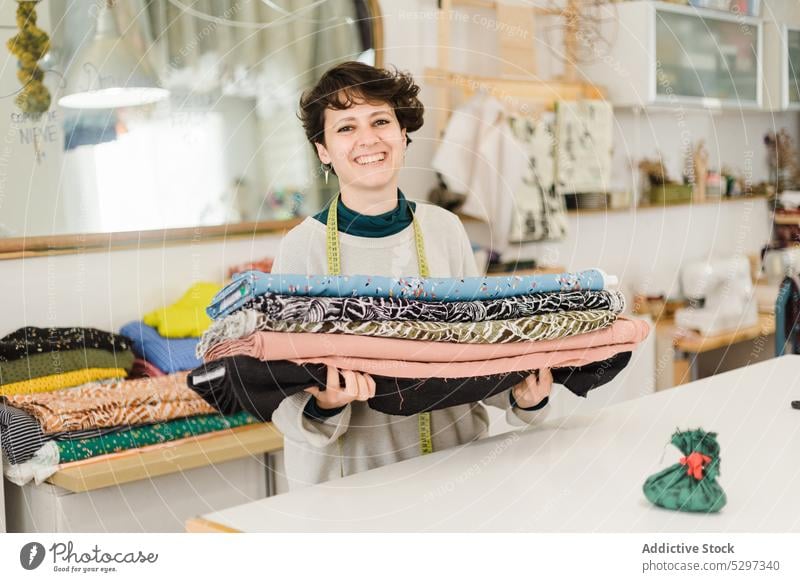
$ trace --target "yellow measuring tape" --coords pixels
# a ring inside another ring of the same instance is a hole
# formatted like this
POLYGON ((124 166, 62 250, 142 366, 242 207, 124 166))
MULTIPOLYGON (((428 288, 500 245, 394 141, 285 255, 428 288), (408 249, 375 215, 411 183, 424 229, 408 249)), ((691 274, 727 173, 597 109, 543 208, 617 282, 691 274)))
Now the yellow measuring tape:
MULTIPOLYGON (((329 207, 326 232, 328 275, 341 275, 341 256, 338 235, 338 206, 339 194, 336 194, 329 207)), ((421 454, 425 455, 433 452, 431 421, 431 412, 425 412, 418 415, 419 420, 418 425, 420 440, 421 454)), ((412 210, 412 222, 414 230, 418 262, 420 277, 429 277, 430 273, 426 257, 421 228, 412 210)))

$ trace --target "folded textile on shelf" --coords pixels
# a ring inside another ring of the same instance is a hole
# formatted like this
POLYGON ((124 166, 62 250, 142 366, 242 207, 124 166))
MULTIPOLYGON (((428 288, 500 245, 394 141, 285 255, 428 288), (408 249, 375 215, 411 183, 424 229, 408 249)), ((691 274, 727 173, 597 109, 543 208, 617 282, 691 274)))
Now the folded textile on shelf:
POLYGON ((0 385, 0 396, 4 396, 50 392, 70 388, 97 381, 125 379, 129 373, 123 368, 88 368, 79 370, 35 378, 29 380, 0 385))
POLYGON ((124 430, 90 438, 56 441, 60 463, 67 463, 136 448, 188 438, 199 435, 233 428, 259 422, 248 412, 242 411, 226 416, 215 414, 194 416, 142 426, 128 427, 124 430))
POLYGON ((130 346, 126 338, 116 334, 92 328, 75 327, 71 328, 41 328, 29 326, 18 329, 0 339, 0 361, 11 361, 26 358, 32 355, 50 352, 73 350, 82 350, 92 348, 116 353, 128 350, 130 346))
MULTIPOLYGON (((324 387, 327 381, 327 366, 318 364, 300 364, 284 361, 265 362, 246 356, 235 356, 206 364, 189 374, 189 383, 206 401, 223 414, 231 414, 244 409, 261 420, 269 421, 282 400, 311 386, 324 387)), ((376 387, 375 396, 367 401, 370 408, 386 414, 407 416, 480 401, 511 388, 531 374, 531 368, 526 370, 451 378, 426 377, 416 378, 403 378, 372 374, 376 387)), ((606 360, 585 365, 553 369, 554 382, 561 384, 577 395, 585 397, 588 392, 612 380, 627 365, 631 356, 630 351, 614 355, 606 360)))
POLYGON ((48 376, 90 368, 123 368, 129 371, 133 366, 134 354, 128 349, 115 352, 94 348, 87 348, 34 354, 27 357, 10 361, 0 361, 0 385, 30 380, 36 378, 48 376))
POLYGON ((380 360, 389 356, 396 360, 431 363, 474 362, 541 352, 554 352, 566 350, 586 350, 591 348, 621 344, 637 344, 644 340, 650 331, 646 321, 620 316, 609 327, 593 332, 552 340, 498 344, 459 344, 444 342, 432 342, 338 334, 283 333, 279 332, 257 332, 236 340, 223 342, 213 346, 205 356, 206 363, 226 356, 245 355, 267 361, 336 356, 380 360))
POLYGON ((11 482, 19 486, 22 486, 33 480, 37 486, 41 484, 58 471, 58 449, 54 442, 47 442, 41 447, 26 461, 18 464, 4 466, 4 476, 11 482))
POLYGON ((63 464, 138 448, 149 447, 196 436, 229 429, 257 422, 253 416, 246 412, 242 412, 229 416, 223 416, 215 414, 190 417, 146 426, 125 428, 103 436, 65 441, 49 441, 34 452, 26 462, 5 467, 5 475, 12 482, 21 486, 32 480, 40 484, 55 473, 63 464))
POLYGON ((62 440, 90 438, 117 431, 125 427, 98 428, 45 435, 38 421, 25 412, 0 402, 0 444, 3 452, 10 463, 15 464, 23 463, 32 458, 37 450, 50 440, 62 440))
MULTIPOLYGON (((594 331, 611 325, 616 318, 614 312, 596 310, 550 313, 516 319, 453 323, 416 321, 332 321, 314 322, 274 321, 262 317, 260 313, 249 310, 242 310, 225 318, 231 325, 222 330, 226 337, 205 337, 203 345, 226 340, 234 340, 257 331, 270 331, 286 333, 308 333, 341 334, 405 339, 419 341, 469 343, 487 344, 550 340, 594 331)), ((198 350, 202 349, 199 343, 198 350)))
POLYGON ((170 339, 161 336, 155 328, 151 327, 140 321, 133 321, 122 326, 120 333, 129 338, 134 354, 167 374, 192 369, 201 364, 200 360, 194 355, 198 342, 198 338, 170 339))
POLYGON ((168 338, 176 338, 199 337, 207 328, 211 322, 205 312, 205 308, 220 289, 220 284, 204 282, 199 282, 192 285, 179 300, 169 306, 157 309, 146 314, 143 318, 144 323, 156 329, 161 336, 168 338))
POLYGON ((150 423, 215 412, 212 408, 193 391, 186 386, 187 373, 183 372, 165 376, 124 381, 111 384, 93 384, 56 392, 6 396, 7 404, 29 413, 39 422, 45 434, 67 431, 150 423))
POLYGON ((397 298, 444 302, 482 300, 528 295, 535 293, 560 292, 583 290, 602 290, 615 282, 615 278, 609 277, 599 270, 594 269, 575 273, 547 274, 524 276, 450 278, 391 277, 358 275, 344 276, 281 274, 277 273, 267 274, 255 271, 240 274, 214 297, 207 309, 208 315, 214 319, 227 315, 240 308, 249 300, 267 293, 316 297, 346 297, 351 296, 397 298))

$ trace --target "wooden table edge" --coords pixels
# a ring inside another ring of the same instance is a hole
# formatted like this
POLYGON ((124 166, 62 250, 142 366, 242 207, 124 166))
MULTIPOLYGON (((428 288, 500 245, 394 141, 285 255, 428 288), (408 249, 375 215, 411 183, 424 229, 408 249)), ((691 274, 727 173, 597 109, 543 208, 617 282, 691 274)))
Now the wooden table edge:
POLYGON ((242 531, 219 523, 214 521, 203 518, 190 518, 185 523, 185 533, 243 533, 242 531))

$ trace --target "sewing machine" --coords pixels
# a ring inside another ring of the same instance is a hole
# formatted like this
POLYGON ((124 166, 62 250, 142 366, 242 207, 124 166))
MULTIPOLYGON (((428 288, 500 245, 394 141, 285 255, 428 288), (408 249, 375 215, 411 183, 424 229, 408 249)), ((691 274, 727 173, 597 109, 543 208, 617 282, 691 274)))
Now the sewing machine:
POLYGON ((682 270, 681 283, 684 294, 689 301, 689 307, 676 311, 675 323, 680 329, 695 330, 704 335, 708 336, 753 326, 758 322, 757 302, 754 298, 749 262, 746 257, 734 257, 727 259, 691 263, 682 270))

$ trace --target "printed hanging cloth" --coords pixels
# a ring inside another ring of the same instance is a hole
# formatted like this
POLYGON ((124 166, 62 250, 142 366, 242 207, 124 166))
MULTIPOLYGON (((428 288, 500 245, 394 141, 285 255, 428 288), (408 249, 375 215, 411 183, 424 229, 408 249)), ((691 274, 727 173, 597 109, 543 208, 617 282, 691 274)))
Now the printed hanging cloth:
POLYGON ((547 274, 523 276, 450 278, 393 277, 358 275, 349 276, 329 275, 269 274, 253 271, 239 275, 216 295, 207 310, 209 316, 214 319, 227 315, 239 309, 249 300, 267 293, 313 297, 391 297, 444 302, 482 300, 521 296, 539 293, 605 289, 608 278, 602 271, 595 269, 575 273, 547 274))
POLYGON ((699 429, 684 432, 676 431, 673 435, 671 441, 684 455, 677 463, 649 477, 644 484, 643 489, 646 498, 657 506, 676 511, 710 513, 717 512, 726 505, 726 495, 716 480, 720 473, 720 448, 716 439, 717 434, 699 429))

